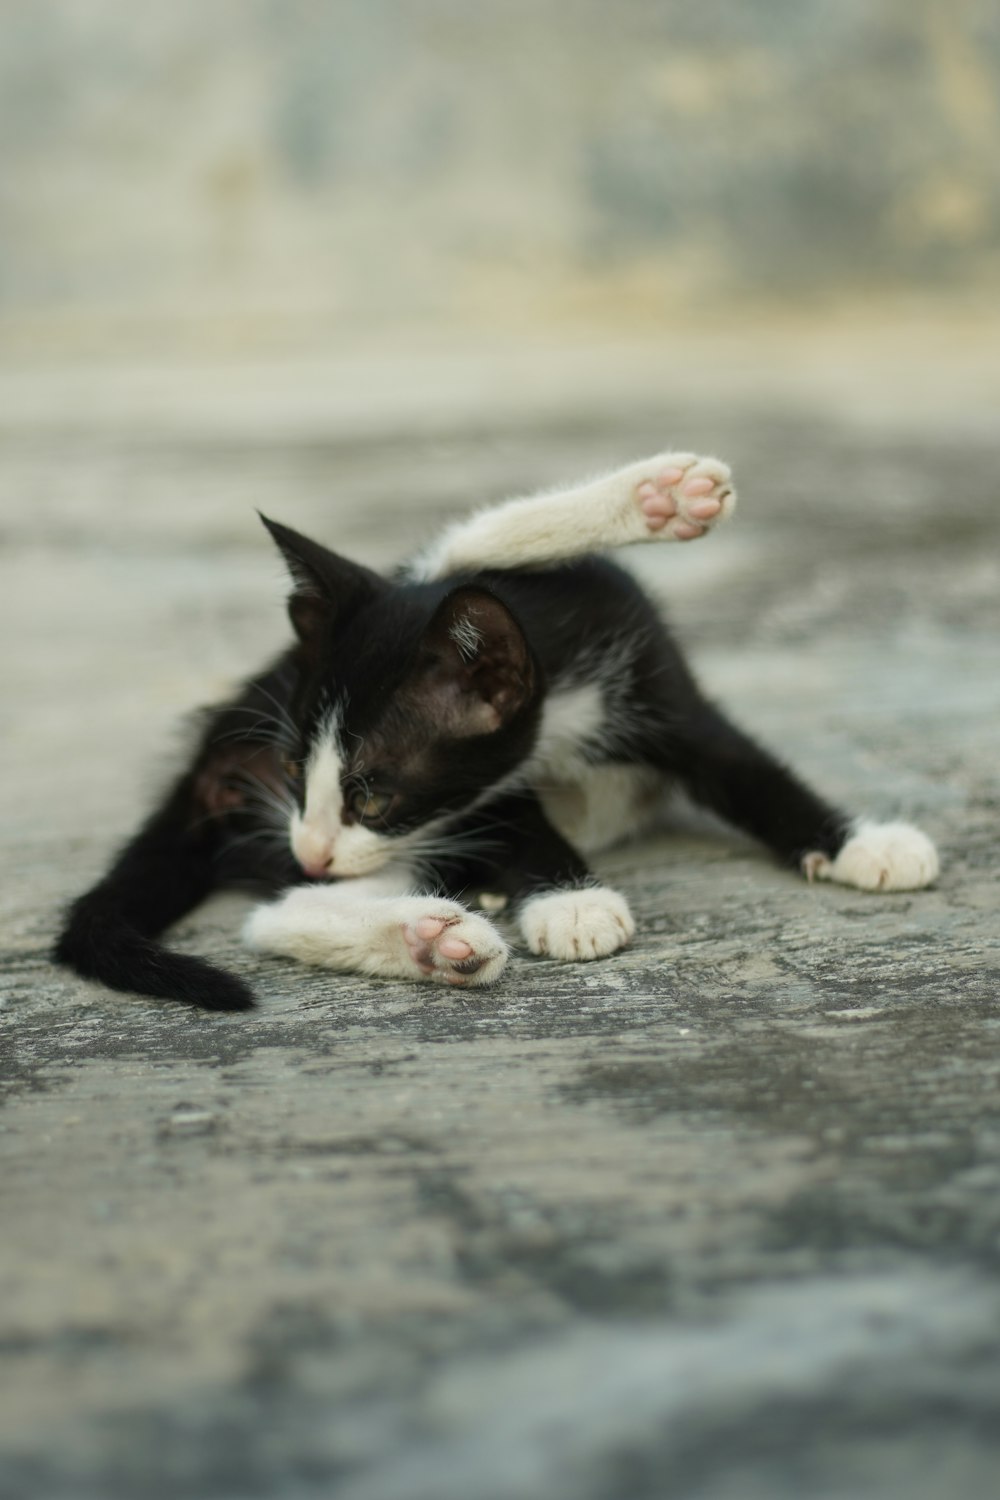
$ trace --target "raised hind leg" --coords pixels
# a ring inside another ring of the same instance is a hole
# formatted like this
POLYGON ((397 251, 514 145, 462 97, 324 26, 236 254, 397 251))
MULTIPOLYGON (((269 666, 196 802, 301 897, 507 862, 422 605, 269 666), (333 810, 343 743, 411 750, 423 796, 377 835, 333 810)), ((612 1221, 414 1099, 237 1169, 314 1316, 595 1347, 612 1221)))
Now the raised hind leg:
POLYGON ((736 501, 729 468, 718 460, 687 453, 666 452, 582 484, 510 500, 480 512, 449 527, 407 570, 410 577, 425 581, 445 577, 458 570, 473 568, 531 568, 571 560, 589 553, 638 542, 689 541, 698 538, 732 514, 736 501))

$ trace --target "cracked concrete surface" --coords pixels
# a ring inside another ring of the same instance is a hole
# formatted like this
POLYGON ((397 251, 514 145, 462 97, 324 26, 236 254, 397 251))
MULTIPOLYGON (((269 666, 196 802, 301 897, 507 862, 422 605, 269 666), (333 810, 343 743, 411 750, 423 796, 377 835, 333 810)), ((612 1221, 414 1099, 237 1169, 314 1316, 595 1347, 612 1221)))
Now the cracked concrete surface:
POLYGON ((993 342, 971 335, 943 349, 921 340, 864 350, 789 341, 757 369, 721 348, 547 351, 221 372, 20 369, 0 375, 5 776, 0 1148, 2 1163, 0 1490, 13 1500, 344 1495, 351 1500, 649 1500, 938 1499, 991 1494, 1000 1460, 1000 997, 997 738, 1000 727, 1000 369, 993 342), (944 873, 933 891, 882 898, 799 882, 733 835, 690 822, 605 859, 632 901, 640 932, 627 954, 587 967, 518 958, 494 993, 465 995, 306 970, 239 949, 240 899, 226 896, 181 925, 174 940, 250 976, 262 1001, 252 1016, 208 1016, 104 992, 50 967, 46 955, 58 906, 100 871, 176 753, 178 717, 264 657, 283 637, 281 573, 252 514, 254 505, 379 564, 470 503, 652 451, 669 439, 731 458, 742 489, 738 520, 702 545, 637 552, 633 561, 663 594, 704 678, 740 720, 836 797, 859 810, 914 816, 940 841, 944 873))

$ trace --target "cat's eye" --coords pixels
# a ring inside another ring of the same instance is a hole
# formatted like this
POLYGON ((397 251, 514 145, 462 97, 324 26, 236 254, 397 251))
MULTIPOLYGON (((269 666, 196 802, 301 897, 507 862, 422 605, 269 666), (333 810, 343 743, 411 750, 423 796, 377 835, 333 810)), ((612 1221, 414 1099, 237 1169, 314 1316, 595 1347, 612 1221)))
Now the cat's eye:
POLYGON ((302 768, 301 763, 290 757, 284 757, 282 760, 282 766, 285 773, 292 781, 297 781, 301 779, 302 773, 302 768))
POLYGON ((382 817, 389 808, 393 800, 392 794, 383 792, 369 792, 359 791, 352 797, 351 808, 354 814, 361 819, 382 817))

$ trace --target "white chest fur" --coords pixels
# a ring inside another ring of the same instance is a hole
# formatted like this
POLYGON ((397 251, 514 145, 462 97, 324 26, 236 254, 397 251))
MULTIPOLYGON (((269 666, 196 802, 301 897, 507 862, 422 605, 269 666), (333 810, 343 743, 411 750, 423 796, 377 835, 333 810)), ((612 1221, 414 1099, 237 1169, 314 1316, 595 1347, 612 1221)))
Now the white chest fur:
POLYGON ((529 769, 529 778, 554 826, 583 853, 594 853, 634 834, 647 825, 662 800, 662 777, 652 769, 615 762, 593 764, 591 753, 614 739, 614 726, 609 723, 604 692, 595 683, 554 690, 546 704, 538 742, 529 769))

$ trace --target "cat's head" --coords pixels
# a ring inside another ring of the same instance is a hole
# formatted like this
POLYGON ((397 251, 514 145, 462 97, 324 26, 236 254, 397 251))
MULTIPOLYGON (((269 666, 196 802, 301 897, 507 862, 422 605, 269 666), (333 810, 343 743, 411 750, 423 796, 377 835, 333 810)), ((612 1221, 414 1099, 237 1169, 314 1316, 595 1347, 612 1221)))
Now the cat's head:
POLYGON ((454 819, 516 773, 533 748, 544 689, 540 668, 514 615, 494 593, 477 585, 396 585, 263 517, 294 578, 288 611, 297 636, 298 679, 290 709, 298 736, 287 760, 297 804, 290 828, 292 850, 303 869, 312 876, 358 876, 372 874, 401 853, 419 857, 454 819))

